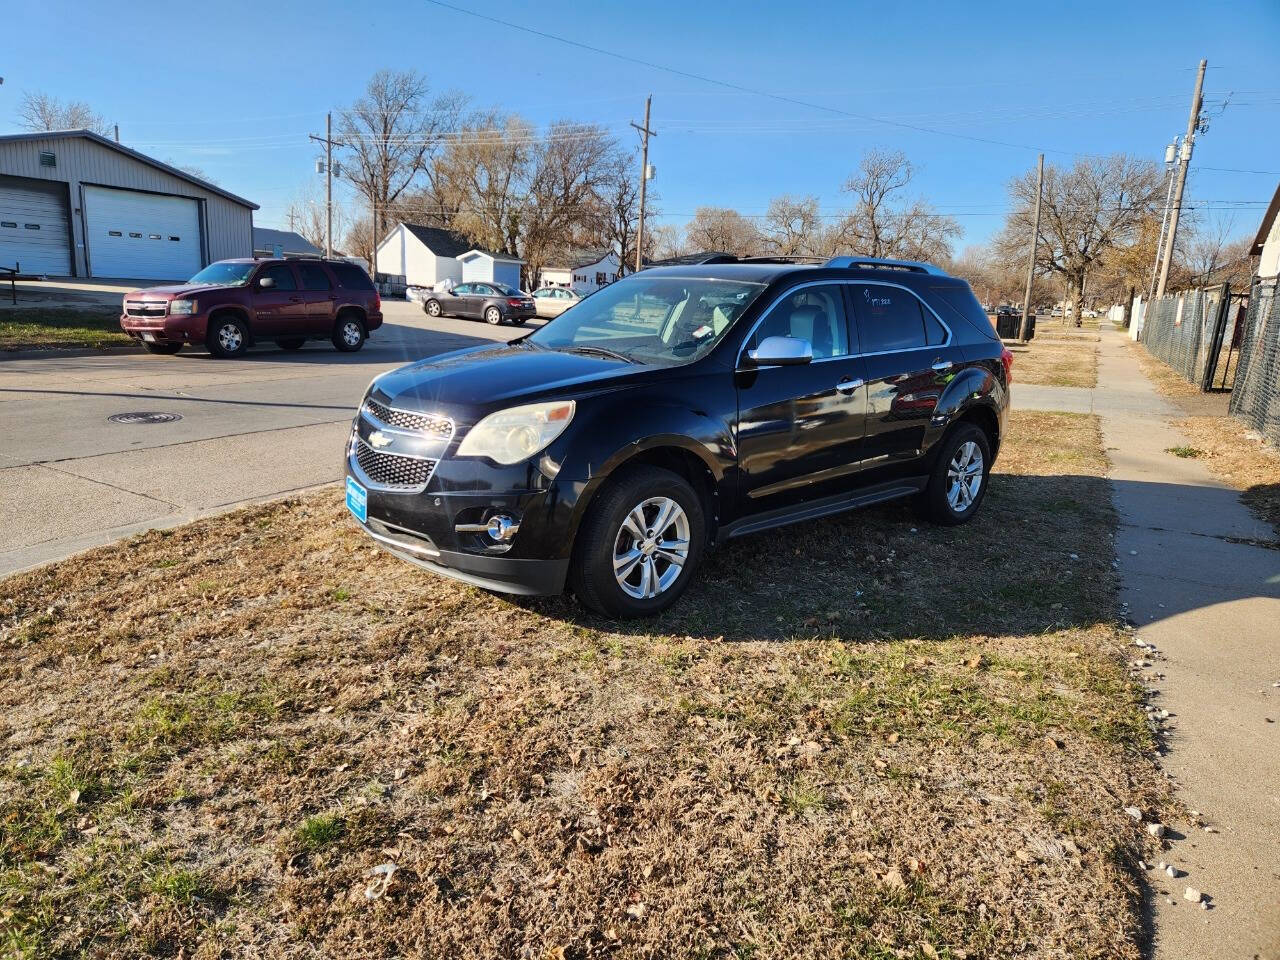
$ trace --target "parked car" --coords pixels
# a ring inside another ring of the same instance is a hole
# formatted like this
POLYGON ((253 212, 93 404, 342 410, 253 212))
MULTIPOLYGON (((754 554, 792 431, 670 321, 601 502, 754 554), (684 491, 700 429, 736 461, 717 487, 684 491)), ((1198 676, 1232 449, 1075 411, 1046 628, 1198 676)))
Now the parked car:
POLYGON ((1063 310, 1061 306, 1055 306, 1052 310, 1050 315, 1054 318, 1059 318, 1063 316, 1063 310))
POLYGON ((432 288, 428 286, 410 284, 406 286, 405 297, 407 301, 414 302, 424 302, 426 298, 431 294, 432 288))
POLYGON ((610 616, 650 615, 669 607, 687 587, 707 549, 730 538, 898 498, 913 497, 922 513, 941 525, 965 524, 979 511, 1007 417, 1012 360, 967 284, 930 265, 838 257, 821 266, 782 261, 725 262, 646 269, 606 287, 531 334, 507 343, 468 348, 389 371, 369 384, 346 447, 346 503, 363 529, 391 553, 434 572, 500 592, 553 595, 569 584, 584 605, 610 616))
POLYGON ((285 350, 299 350, 307 340, 330 340, 340 352, 358 351, 370 333, 382 325, 381 299, 368 275, 360 266, 344 261, 312 259, 232 259, 211 263, 184 284, 147 288, 128 293, 124 298, 120 327, 153 354, 174 354, 187 345, 204 345, 217 357, 230 358, 242 356, 255 342, 272 341, 285 350))
POLYGON ((506 321, 519 325, 537 315, 534 300, 525 293, 499 283, 477 282, 460 283, 445 292, 432 291, 424 300, 424 311, 431 317, 452 316, 470 319, 482 319, 493 325, 506 321))
POLYGON ((1090 308, 1082 309, 1082 317, 1086 319, 1097 319, 1100 315, 1097 310, 1090 308))
POLYGON ((553 318, 559 315, 582 299, 581 295, 568 288, 549 286, 536 289, 531 295, 534 300, 537 316, 545 318, 553 318))

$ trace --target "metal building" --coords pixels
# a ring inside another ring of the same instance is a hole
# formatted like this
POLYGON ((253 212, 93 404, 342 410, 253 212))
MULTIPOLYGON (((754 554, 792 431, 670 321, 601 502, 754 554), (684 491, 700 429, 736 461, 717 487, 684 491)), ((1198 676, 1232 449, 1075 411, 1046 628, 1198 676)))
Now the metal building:
POLYGON ((0 267, 19 267, 22 273, 63 277, 185 280, 212 261, 253 255, 252 213, 257 205, 200 179, 85 129, 0 136, 0 267))

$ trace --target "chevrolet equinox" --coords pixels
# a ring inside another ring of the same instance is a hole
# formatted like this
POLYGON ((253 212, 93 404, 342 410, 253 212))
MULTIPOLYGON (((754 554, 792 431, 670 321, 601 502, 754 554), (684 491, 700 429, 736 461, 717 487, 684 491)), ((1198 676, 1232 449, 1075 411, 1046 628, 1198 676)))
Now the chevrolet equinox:
POLYGON ((569 586, 585 606, 614 617, 652 615, 671 606, 688 586, 706 550, 718 541, 906 496, 930 519, 949 526, 970 521, 982 503, 1007 416, 1012 360, 967 284, 928 264, 837 256, 824 264, 717 256, 698 264, 647 269, 606 287, 531 334, 500 345, 472 347, 404 366, 375 378, 361 402, 346 449, 346 503, 364 530, 392 554, 436 573, 490 589, 519 594, 555 594, 569 586))

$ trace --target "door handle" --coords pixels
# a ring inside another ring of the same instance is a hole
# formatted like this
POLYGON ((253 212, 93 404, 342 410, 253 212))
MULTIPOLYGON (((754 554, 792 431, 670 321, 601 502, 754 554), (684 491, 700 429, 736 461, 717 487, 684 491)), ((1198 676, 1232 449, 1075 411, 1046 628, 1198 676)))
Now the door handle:
POLYGON ((290 297, 289 300, 292 303, 302 303, 304 298, 300 297, 290 297))
POLYGON ((836 386, 836 390, 843 394, 850 394, 864 385, 865 381, 859 377, 855 379, 846 379, 839 382, 836 386))
POLYGON ((937 372, 945 372, 949 371, 954 367, 954 363, 949 360, 937 360, 932 365, 932 369, 937 372))

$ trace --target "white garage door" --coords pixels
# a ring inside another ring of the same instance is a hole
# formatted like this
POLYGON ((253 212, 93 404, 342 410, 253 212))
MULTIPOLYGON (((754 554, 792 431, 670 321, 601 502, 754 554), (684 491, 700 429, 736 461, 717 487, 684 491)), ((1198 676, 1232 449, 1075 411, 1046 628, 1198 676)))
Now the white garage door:
POLYGON ((68 227, 64 184, 25 184, 18 186, 9 181, 0 183, 0 266, 11 267, 18 265, 23 273, 69 276, 71 272, 68 227))
POLYGON ((187 280, 202 268, 198 202, 186 198, 91 186, 84 189, 85 225, 90 274, 95 277, 110 278, 187 280))

